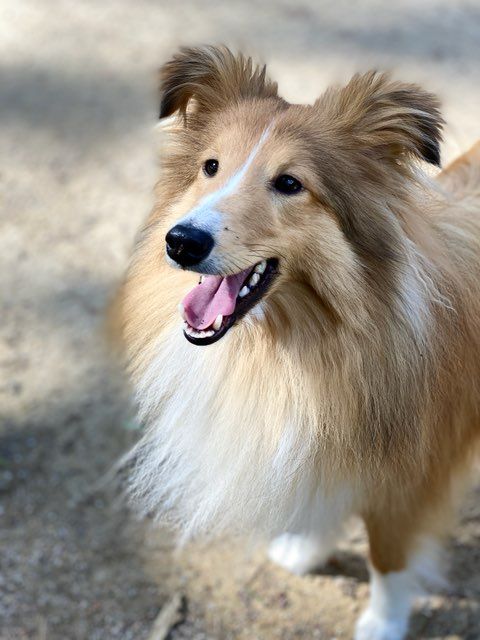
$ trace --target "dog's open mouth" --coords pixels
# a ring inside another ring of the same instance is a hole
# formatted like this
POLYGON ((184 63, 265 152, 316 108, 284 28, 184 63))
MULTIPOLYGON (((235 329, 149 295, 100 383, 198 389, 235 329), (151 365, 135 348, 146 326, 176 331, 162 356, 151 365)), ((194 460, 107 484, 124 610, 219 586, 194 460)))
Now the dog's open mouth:
POLYGON ((278 259, 272 258, 258 263, 252 267, 233 275, 227 276, 206 275, 201 277, 199 284, 188 293, 180 305, 180 309, 184 322, 184 334, 188 341, 197 345, 208 345, 217 341, 264 296, 278 273, 278 259))

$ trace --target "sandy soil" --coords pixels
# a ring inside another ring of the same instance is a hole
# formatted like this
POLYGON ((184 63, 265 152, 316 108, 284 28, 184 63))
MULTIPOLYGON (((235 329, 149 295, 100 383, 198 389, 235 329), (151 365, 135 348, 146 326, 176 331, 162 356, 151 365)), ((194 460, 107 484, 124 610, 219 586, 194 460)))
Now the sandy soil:
MULTIPOLYGON (((226 42, 268 61, 285 97, 300 101, 312 100, 329 82, 347 79, 354 69, 393 68, 397 76, 421 82, 441 95, 448 123, 444 156, 447 161, 480 137, 480 5, 475 1, 331 2, 316 0, 219 3, 109 0, 62 1, 4 0, 0 8, 0 319, 0 637, 4 639, 161 639, 157 617, 174 594, 182 601, 169 639, 239 639, 350 638, 353 622, 368 596, 364 534, 355 526, 336 558, 323 572, 300 580, 268 564, 261 550, 247 553, 241 541, 225 541, 208 548, 194 547, 172 556, 170 537, 145 523, 136 523, 101 478, 137 435, 123 379, 108 363, 100 330, 104 307, 126 265, 136 229, 150 207, 155 170, 154 124, 157 111, 153 70, 179 43, 226 42)), ((451 586, 448 592, 427 599, 415 613, 413 638, 480 638, 480 509, 473 495, 452 540, 451 586)))

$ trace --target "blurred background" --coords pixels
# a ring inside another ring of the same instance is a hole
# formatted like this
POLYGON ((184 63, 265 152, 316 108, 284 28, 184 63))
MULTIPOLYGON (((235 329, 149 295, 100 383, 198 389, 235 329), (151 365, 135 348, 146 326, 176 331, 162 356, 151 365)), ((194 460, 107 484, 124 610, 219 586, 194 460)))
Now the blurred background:
MULTIPOLYGON (((158 104, 155 70, 181 44, 226 43, 265 62, 287 100, 312 101, 331 82, 346 81, 355 70, 392 69, 396 77, 418 82, 440 95, 448 123, 443 156, 445 164, 480 138, 480 2, 473 0, 349 1, 343 0, 252 0, 221 2, 142 0, 1 0, 0 15, 0 639, 136 640, 350 638, 353 624, 368 595, 365 543, 361 530, 354 527, 335 559, 322 573, 302 579, 290 576, 269 564, 261 551, 248 554, 241 542, 222 541, 210 547, 193 546, 174 554, 168 534, 146 523, 136 522, 101 478, 138 435, 124 380, 108 359, 101 330, 105 306, 125 270, 136 231, 151 207, 156 168, 155 133, 158 104)), ((480 507, 472 494, 451 542, 451 585, 445 593, 427 598, 419 607, 413 619, 413 638, 480 639, 480 507)))

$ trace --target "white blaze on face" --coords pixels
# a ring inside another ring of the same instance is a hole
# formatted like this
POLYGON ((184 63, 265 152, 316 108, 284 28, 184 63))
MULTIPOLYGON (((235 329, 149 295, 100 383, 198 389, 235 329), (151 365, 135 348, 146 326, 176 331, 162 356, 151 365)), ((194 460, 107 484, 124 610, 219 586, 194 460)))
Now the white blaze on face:
POLYGON ((262 134, 260 138, 251 151, 243 165, 218 189, 201 199, 199 203, 185 216, 180 220, 176 224, 191 225, 213 235, 222 228, 222 213, 219 206, 223 199, 227 198, 237 191, 259 151, 268 137, 271 128, 271 124, 262 134))

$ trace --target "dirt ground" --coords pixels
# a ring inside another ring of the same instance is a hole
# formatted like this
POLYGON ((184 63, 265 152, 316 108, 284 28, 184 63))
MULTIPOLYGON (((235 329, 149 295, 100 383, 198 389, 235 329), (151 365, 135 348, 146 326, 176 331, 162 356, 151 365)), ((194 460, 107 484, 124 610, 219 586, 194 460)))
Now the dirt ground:
MULTIPOLYGON (((451 159, 480 137, 480 4, 473 0, 332 2, 325 0, 205 3, 196 1, 111 0, 74 2, 55 0, 3 0, 0 6, 0 526, 0 639, 5 640, 129 640, 193 639, 200 640, 348 639, 368 593, 364 535, 356 524, 334 560, 322 573, 304 578, 292 577, 267 562, 261 548, 250 552, 242 541, 223 541, 209 547, 196 546, 174 555, 169 535, 147 523, 136 523, 103 478, 113 463, 138 436, 125 382, 108 360, 100 331, 104 308, 127 263, 135 232, 151 205, 155 168, 155 67, 181 43, 224 42, 266 60, 287 99, 309 102, 330 82, 346 80, 353 71, 373 67, 394 69, 396 76, 418 81, 441 95, 448 124, 443 160, 451 159)), ((450 589, 423 601, 414 616, 412 639, 480 639, 480 510, 477 493, 470 498, 450 544, 450 589)))

